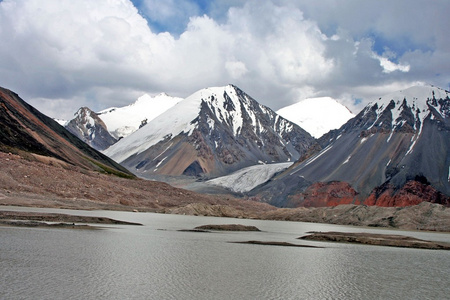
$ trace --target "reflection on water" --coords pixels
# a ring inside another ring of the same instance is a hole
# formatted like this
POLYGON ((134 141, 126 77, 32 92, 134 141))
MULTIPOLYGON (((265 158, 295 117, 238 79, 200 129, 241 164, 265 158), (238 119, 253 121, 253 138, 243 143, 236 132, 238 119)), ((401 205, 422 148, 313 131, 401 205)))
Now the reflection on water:
MULTIPOLYGON (((379 232, 379 230, 321 224, 233 219, 117 212, 84 212, 76 211, 75 214, 98 215, 142 223, 146 226, 110 226, 106 229, 97 231, 62 229, 0 227, 0 299, 446 299, 450 293, 450 251, 419 250, 344 244, 333 244, 303 241, 295 239, 310 230, 329 231, 364 231, 379 232), (175 231, 212 223, 216 224, 237 223, 257 226, 264 232, 226 232, 200 233, 175 231), (248 240, 279 241, 302 244, 323 245, 325 249, 283 247, 227 243, 248 240)), ((445 241, 450 241, 450 234, 399 232, 421 238, 445 241)))

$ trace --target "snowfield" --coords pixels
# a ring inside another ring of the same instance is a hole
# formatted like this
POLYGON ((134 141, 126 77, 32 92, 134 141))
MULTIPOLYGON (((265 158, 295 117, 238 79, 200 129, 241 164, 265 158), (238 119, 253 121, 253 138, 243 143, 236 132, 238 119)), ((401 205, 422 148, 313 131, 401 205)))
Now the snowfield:
POLYGON ((286 119, 300 126, 314 137, 318 138, 333 129, 336 129, 340 127, 350 119, 355 116, 348 108, 329 97, 322 97, 318 98, 309 98, 289 106, 279 109, 277 113, 286 119))
POLYGON ((118 108, 114 107, 103 110, 98 113, 100 117, 106 125, 109 131, 115 138, 126 137, 138 129, 141 124, 141 122, 145 120, 149 122, 159 115, 175 105, 182 100, 182 98, 172 97, 164 93, 162 93, 154 97, 145 94, 137 99, 137 101, 127 106, 118 108))
POLYGON ((207 183, 223 187, 228 189, 232 191, 241 193, 250 191, 259 185, 265 183, 277 173, 282 171, 288 168, 292 165, 292 161, 287 163, 267 164, 251 166, 240 170, 233 173, 227 176, 217 178, 207 181, 207 183))

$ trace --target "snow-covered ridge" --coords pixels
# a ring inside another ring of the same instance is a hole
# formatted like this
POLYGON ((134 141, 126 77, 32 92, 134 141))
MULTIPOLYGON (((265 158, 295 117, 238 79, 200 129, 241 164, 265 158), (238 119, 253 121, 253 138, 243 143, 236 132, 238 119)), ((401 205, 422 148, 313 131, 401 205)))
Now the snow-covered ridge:
POLYGON ((151 122, 151 126, 146 126, 135 132, 126 138, 121 140, 110 148, 105 151, 104 153, 119 162, 123 161, 131 155, 136 153, 140 153, 167 137, 171 138, 176 136, 183 132, 187 134, 191 133, 195 126, 193 120, 197 117, 201 106, 202 100, 212 96, 218 88, 207 88, 196 92, 182 101, 178 102, 175 106, 156 117, 151 122))
POLYGON ((260 113, 265 114, 271 120, 279 122, 273 125, 275 130, 280 137, 286 132, 292 131, 292 124, 281 118, 277 118, 276 113, 255 101, 248 96, 233 85, 229 85, 224 87, 212 87, 203 89, 196 92, 174 106, 151 121, 150 126, 146 126, 137 131, 125 139, 121 140, 109 149, 105 151, 105 154, 120 162, 134 154, 138 154, 142 152, 166 138, 173 138, 183 133, 189 136, 198 125, 197 119, 200 115, 200 111, 206 107, 214 114, 205 114, 210 133, 214 129, 218 122, 232 129, 234 136, 240 135, 244 125, 244 122, 251 123, 251 127, 255 134, 254 136, 258 137, 266 130, 260 122, 260 118, 255 114, 260 113))
POLYGON ((148 122, 152 120, 157 116, 175 105, 183 99, 181 98, 168 96, 167 94, 162 93, 154 97, 145 94, 137 99, 137 101, 127 106, 118 108, 117 107, 113 107, 100 111, 98 114, 105 124, 112 135, 117 138, 124 137, 139 129, 142 123, 148 122))
POLYGON ((329 131, 338 128, 354 116, 349 109, 334 99, 327 97, 320 97, 318 98, 309 98, 283 108, 277 111, 278 114, 300 126, 312 135, 313 137, 318 138, 329 131))
MULTIPOLYGON (((373 126, 377 124, 378 120, 382 114, 389 106, 394 106, 390 109, 392 114, 392 122, 391 127, 394 128, 402 125, 406 121, 401 118, 402 112, 406 109, 411 111, 411 112, 414 117, 414 123, 420 126, 422 125, 424 120, 430 113, 430 107, 434 107, 436 112, 443 118, 447 118, 446 113, 438 100, 443 99, 448 99, 449 95, 449 92, 439 88, 431 86, 422 86, 414 86, 407 89, 388 94, 371 103, 366 107, 366 111, 371 109, 375 104, 379 107, 376 111, 378 117, 372 125, 373 126)), ((422 128, 413 128, 416 130, 420 130, 422 128)))
POLYGON ((251 166, 237 171, 230 175, 217 178, 207 181, 207 183, 223 187, 228 189, 234 192, 242 193, 247 192, 253 189, 259 185, 266 182, 275 175, 275 174, 284 170, 291 166, 292 164, 290 161, 289 163, 267 164, 251 166))

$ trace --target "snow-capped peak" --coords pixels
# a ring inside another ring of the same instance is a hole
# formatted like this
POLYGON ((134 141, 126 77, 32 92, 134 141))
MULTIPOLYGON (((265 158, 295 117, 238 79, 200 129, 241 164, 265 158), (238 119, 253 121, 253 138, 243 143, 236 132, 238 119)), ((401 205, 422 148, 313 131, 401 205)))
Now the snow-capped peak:
POLYGON ((277 111, 278 114, 300 126, 316 138, 318 138, 332 129, 337 129, 355 115, 346 107, 334 99, 329 97, 319 97, 317 98, 308 98, 291 105, 284 107, 277 111))
POLYGON ((213 87, 202 89, 194 93, 182 101, 178 102, 175 106, 161 114, 152 120, 151 126, 147 126, 136 132, 132 135, 120 141, 111 148, 106 150, 105 154, 111 156, 117 161, 121 162, 133 153, 139 153, 152 146, 167 137, 174 137, 184 132, 189 135, 196 126, 194 119, 198 117, 202 102, 209 102, 224 101, 224 93, 233 94, 234 89, 232 85, 224 87, 213 87))
POLYGON ((448 100, 446 105, 443 100, 449 99, 449 92, 439 88, 427 85, 419 85, 417 86, 413 86, 407 89, 388 94, 371 103, 366 108, 366 112, 376 105, 378 106, 376 111, 377 117, 372 126, 378 124, 380 119, 385 111, 390 110, 392 117, 390 127, 394 128, 398 126, 402 126, 405 122, 405 113, 411 115, 414 119, 414 130, 419 130, 424 120, 431 112, 430 108, 433 107, 433 111, 438 114, 443 118, 448 117, 449 113, 448 100))
POLYGON ((98 113, 101 119, 103 120, 111 134, 117 138, 124 137, 137 130, 143 124, 150 121, 182 100, 182 98, 168 96, 167 94, 162 93, 153 97, 147 94, 145 94, 140 97, 133 103, 127 106, 118 108, 117 107, 113 107, 103 110, 98 113))

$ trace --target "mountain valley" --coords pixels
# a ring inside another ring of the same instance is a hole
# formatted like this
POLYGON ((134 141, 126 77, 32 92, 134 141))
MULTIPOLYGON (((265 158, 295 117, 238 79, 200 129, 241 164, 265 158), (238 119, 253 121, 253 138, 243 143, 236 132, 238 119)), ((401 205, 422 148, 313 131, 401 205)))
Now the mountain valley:
POLYGON ((297 125, 286 120, 253 99, 235 86, 204 89, 173 105, 118 141, 100 115, 87 108, 81 108, 74 119, 64 125, 80 133, 88 144, 107 148, 104 152, 127 167, 126 169, 72 135, 57 123, 27 104, 14 93, 5 89, 1 90, 2 107, 0 200, 2 205, 16 205, 86 209, 136 210, 186 214, 307 221, 420 229, 446 230, 448 208, 442 211, 437 208, 450 205, 448 173, 449 157, 449 97, 447 91, 429 86, 420 86, 384 96, 370 104, 338 129, 332 130, 316 139, 297 125), (433 220, 442 220, 441 225, 420 222, 426 214, 434 215, 433 220), (130 171, 141 177, 161 179, 172 184, 135 178, 130 171), (404 208, 400 216, 397 210, 382 210, 391 206, 404 208), (353 220, 357 213, 359 222, 347 223, 344 220, 353 220), (103 140, 110 139, 112 146, 102 145, 103 140), (304 210, 300 207, 318 207, 313 210, 304 210), (363 212, 355 207, 370 207, 363 212), (339 204, 340 210, 331 210, 339 204), (413 218, 411 211, 417 211, 413 218), (287 210, 279 207, 292 207, 287 210))

